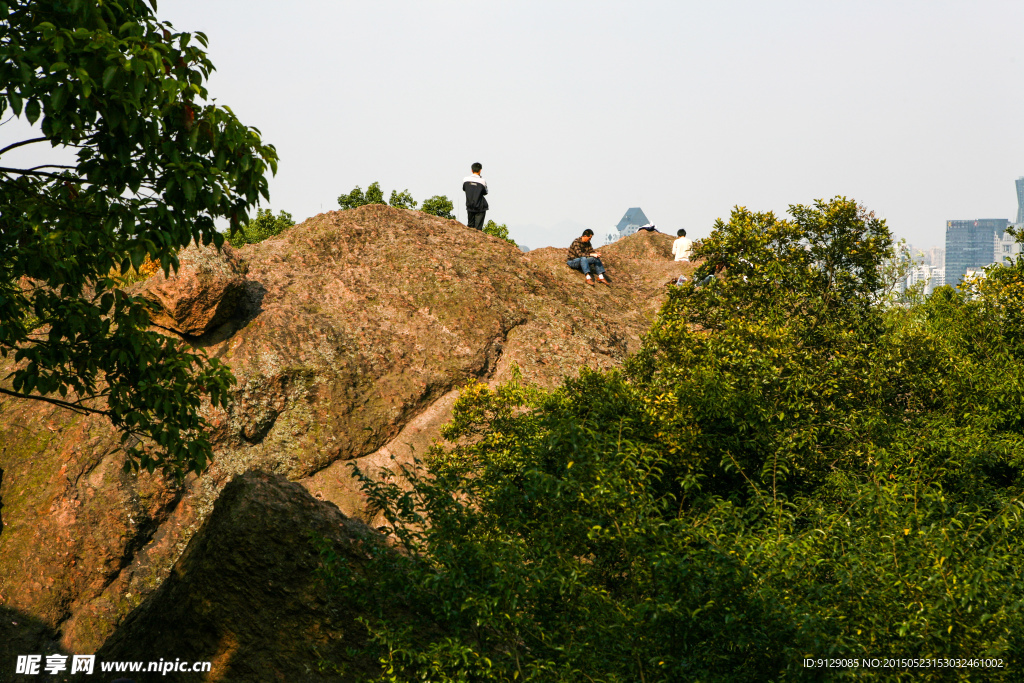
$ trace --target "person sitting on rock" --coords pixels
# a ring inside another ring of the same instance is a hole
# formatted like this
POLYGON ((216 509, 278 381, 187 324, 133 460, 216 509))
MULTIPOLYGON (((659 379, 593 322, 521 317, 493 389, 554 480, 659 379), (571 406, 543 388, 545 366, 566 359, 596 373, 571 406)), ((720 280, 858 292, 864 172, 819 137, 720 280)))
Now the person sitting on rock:
POLYGON ((721 274, 725 269, 725 264, 721 263, 717 263, 714 268, 714 271, 707 275, 698 282, 694 283, 696 288, 700 288, 709 284, 721 274))
POLYGON ((567 264, 570 268, 582 271, 585 275, 585 282, 590 285, 594 284, 591 274, 591 270, 597 274, 599 282, 608 285, 609 281, 605 278, 605 270, 600 259, 600 253, 594 250, 590 243, 594 232, 590 229, 586 229, 580 237, 576 238, 568 249, 567 264))

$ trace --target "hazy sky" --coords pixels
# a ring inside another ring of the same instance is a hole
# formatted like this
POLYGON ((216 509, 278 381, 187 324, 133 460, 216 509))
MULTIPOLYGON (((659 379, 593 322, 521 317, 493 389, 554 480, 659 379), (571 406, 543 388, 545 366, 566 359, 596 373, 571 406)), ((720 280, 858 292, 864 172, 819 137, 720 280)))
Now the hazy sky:
POLYGON ((1024 174, 1024 92, 1020 79, 1024 2, 748 2, 366 1, 162 0, 158 14, 181 30, 205 31, 216 71, 210 93, 276 146, 282 159, 268 205, 302 218, 337 208, 337 195, 378 180, 386 191, 408 188, 416 199, 447 193, 465 221, 461 180, 478 160, 490 185, 488 217, 509 225, 513 238, 531 247, 567 244, 583 225, 605 235, 630 206, 639 206, 666 233, 685 226, 692 237, 706 235, 717 217, 727 216, 733 204, 783 213, 788 205, 841 194, 858 199, 887 219, 894 233, 919 246, 942 245, 946 218, 1016 217, 1015 178, 1024 174))

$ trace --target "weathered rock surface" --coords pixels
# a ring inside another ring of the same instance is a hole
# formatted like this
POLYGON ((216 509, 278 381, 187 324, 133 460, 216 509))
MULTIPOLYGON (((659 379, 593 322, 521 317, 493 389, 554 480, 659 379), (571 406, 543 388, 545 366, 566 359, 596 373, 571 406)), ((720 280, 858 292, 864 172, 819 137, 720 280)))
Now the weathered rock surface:
POLYGON ((146 298, 160 305, 160 310, 151 318, 154 324, 184 335, 200 336, 226 321, 236 311, 245 283, 244 264, 230 245, 226 243, 220 251, 212 246, 202 247, 192 246, 179 253, 179 270, 166 278, 162 270, 146 281, 142 289, 146 298))
MULTIPOLYGON (((98 649, 126 616, 161 585, 226 486, 237 475, 254 470, 283 475, 350 514, 371 522, 349 473, 349 462, 370 470, 410 461, 427 447, 449 415, 458 387, 470 379, 503 382, 518 365, 526 381, 550 387, 585 367, 611 369, 637 347, 664 296, 666 281, 681 271, 670 259, 670 235, 641 233, 601 249, 614 285, 590 287, 564 264, 564 249, 538 249, 525 254, 511 244, 421 212, 369 205, 356 210, 321 214, 259 245, 250 245, 224 256, 223 280, 241 279, 240 297, 232 308, 222 296, 206 323, 189 326, 191 343, 229 364, 239 381, 231 410, 210 412, 216 456, 210 471, 178 486, 154 476, 124 475, 116 435, 104 420, 68 414, 45 404, 0 397, 0 499, 3 525, 0 534, 0 609, 26 617, 65 647, 84 654, 98 649)), ((204 320, 199 310, 184 319, 204 320)))
POLYGON ((328 599, 323 581, 318 578, 319 555, 316 543, 326 543, 352 568, 366 561, 365 541, 372 532, 364 525, 344 517, 333 505, 317 502, 303 488, 278 476, 252 472, 237 477, 225 487, 213 510, 163 584, 136 609, 96 655, 104 661, 148 661, 160 654, 212 662, 211 673, 201 678, 193 673, 168 673, 161 681, 325 681, 354 680, 362 662, 350 660, 345 648, 361 645, 364 632, 344 605, 328 599), (333 670, 319 671, 316 665, 319 658, 336 663, 347 662, 350 678, 333 670))

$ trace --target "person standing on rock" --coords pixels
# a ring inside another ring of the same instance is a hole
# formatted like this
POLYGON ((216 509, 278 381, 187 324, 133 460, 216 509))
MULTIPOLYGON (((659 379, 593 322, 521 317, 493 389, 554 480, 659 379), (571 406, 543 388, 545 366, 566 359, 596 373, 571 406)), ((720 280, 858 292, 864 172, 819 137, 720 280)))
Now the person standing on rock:
POLYGON ((590 229, 586 229, 581 236, 575 239, 569 248, 567 256, 567 264, 570 268, 582 271, 585 275, 585 284, 594 285, 594 281, 591 276, 591 270, 598 275, 598 281, 608 286, 609 282, 605 277, 605 270, 600 259, 600 253, 594 250, 590 243, 594 232, 590 229))
POLYGON ((486 180, 481 177, 482 166, 479 162, 471 165, 472 174, 464 179, 463 189, 466 195, 467 221, 468 227, 483 230, 484 220, 486 212, 489 207, 485 196, 488 192, 486 180))

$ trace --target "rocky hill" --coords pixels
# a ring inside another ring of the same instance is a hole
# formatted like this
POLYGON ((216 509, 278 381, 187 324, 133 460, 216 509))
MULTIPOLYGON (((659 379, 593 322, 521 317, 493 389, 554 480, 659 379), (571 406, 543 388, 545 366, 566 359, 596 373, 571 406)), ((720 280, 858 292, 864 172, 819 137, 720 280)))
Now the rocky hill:
MULTIPOLYGON (((235 250, 189 249, 178 274, 166 281, 161 275, 138 286, 165 307, 154 323, 229 364, 238 380, 231 409, 211 413, 216 458, 208 472, 179 486, 158 476, 124 474, 116 433, 102 419, 75 415, 38 402, 0 398, 0 667, 49 643, 68 652, 93 653, 106 643, 125 655, 125 632, 114 633, 122 623, 142 625, 153 601, 184 590, 181 581, 203 564, 203 548, 215 548, 232 522, 210 515, 226 486, 241 474, 254 471, 279 477, 273 496, 288 496, 284 479, 300 484, 325 507, 374 525, 349 474, 349 462, 371 471, 410 461, 433 441, 463 383, 472 378, 500 383, 518 366, 526 381, 550 387, 584 367, 612 369, 636 348, 680 266, 670 261, 671 236, 641 232, 602 249, 612 286, 586 286, 580 274, 565 267, 563 249, 545 248, 524 253, 507 242, 420 212, 368 205, 352 211, 321 214, 265 242, 235 250)), ((201 628, 226 633, 234 628, 226 622, 201 628)), ((245 567, 235 567, 233 577, 244 583, 245 567)), ((297 586, 291 596, 299 601, 304 591, 297 586)))

